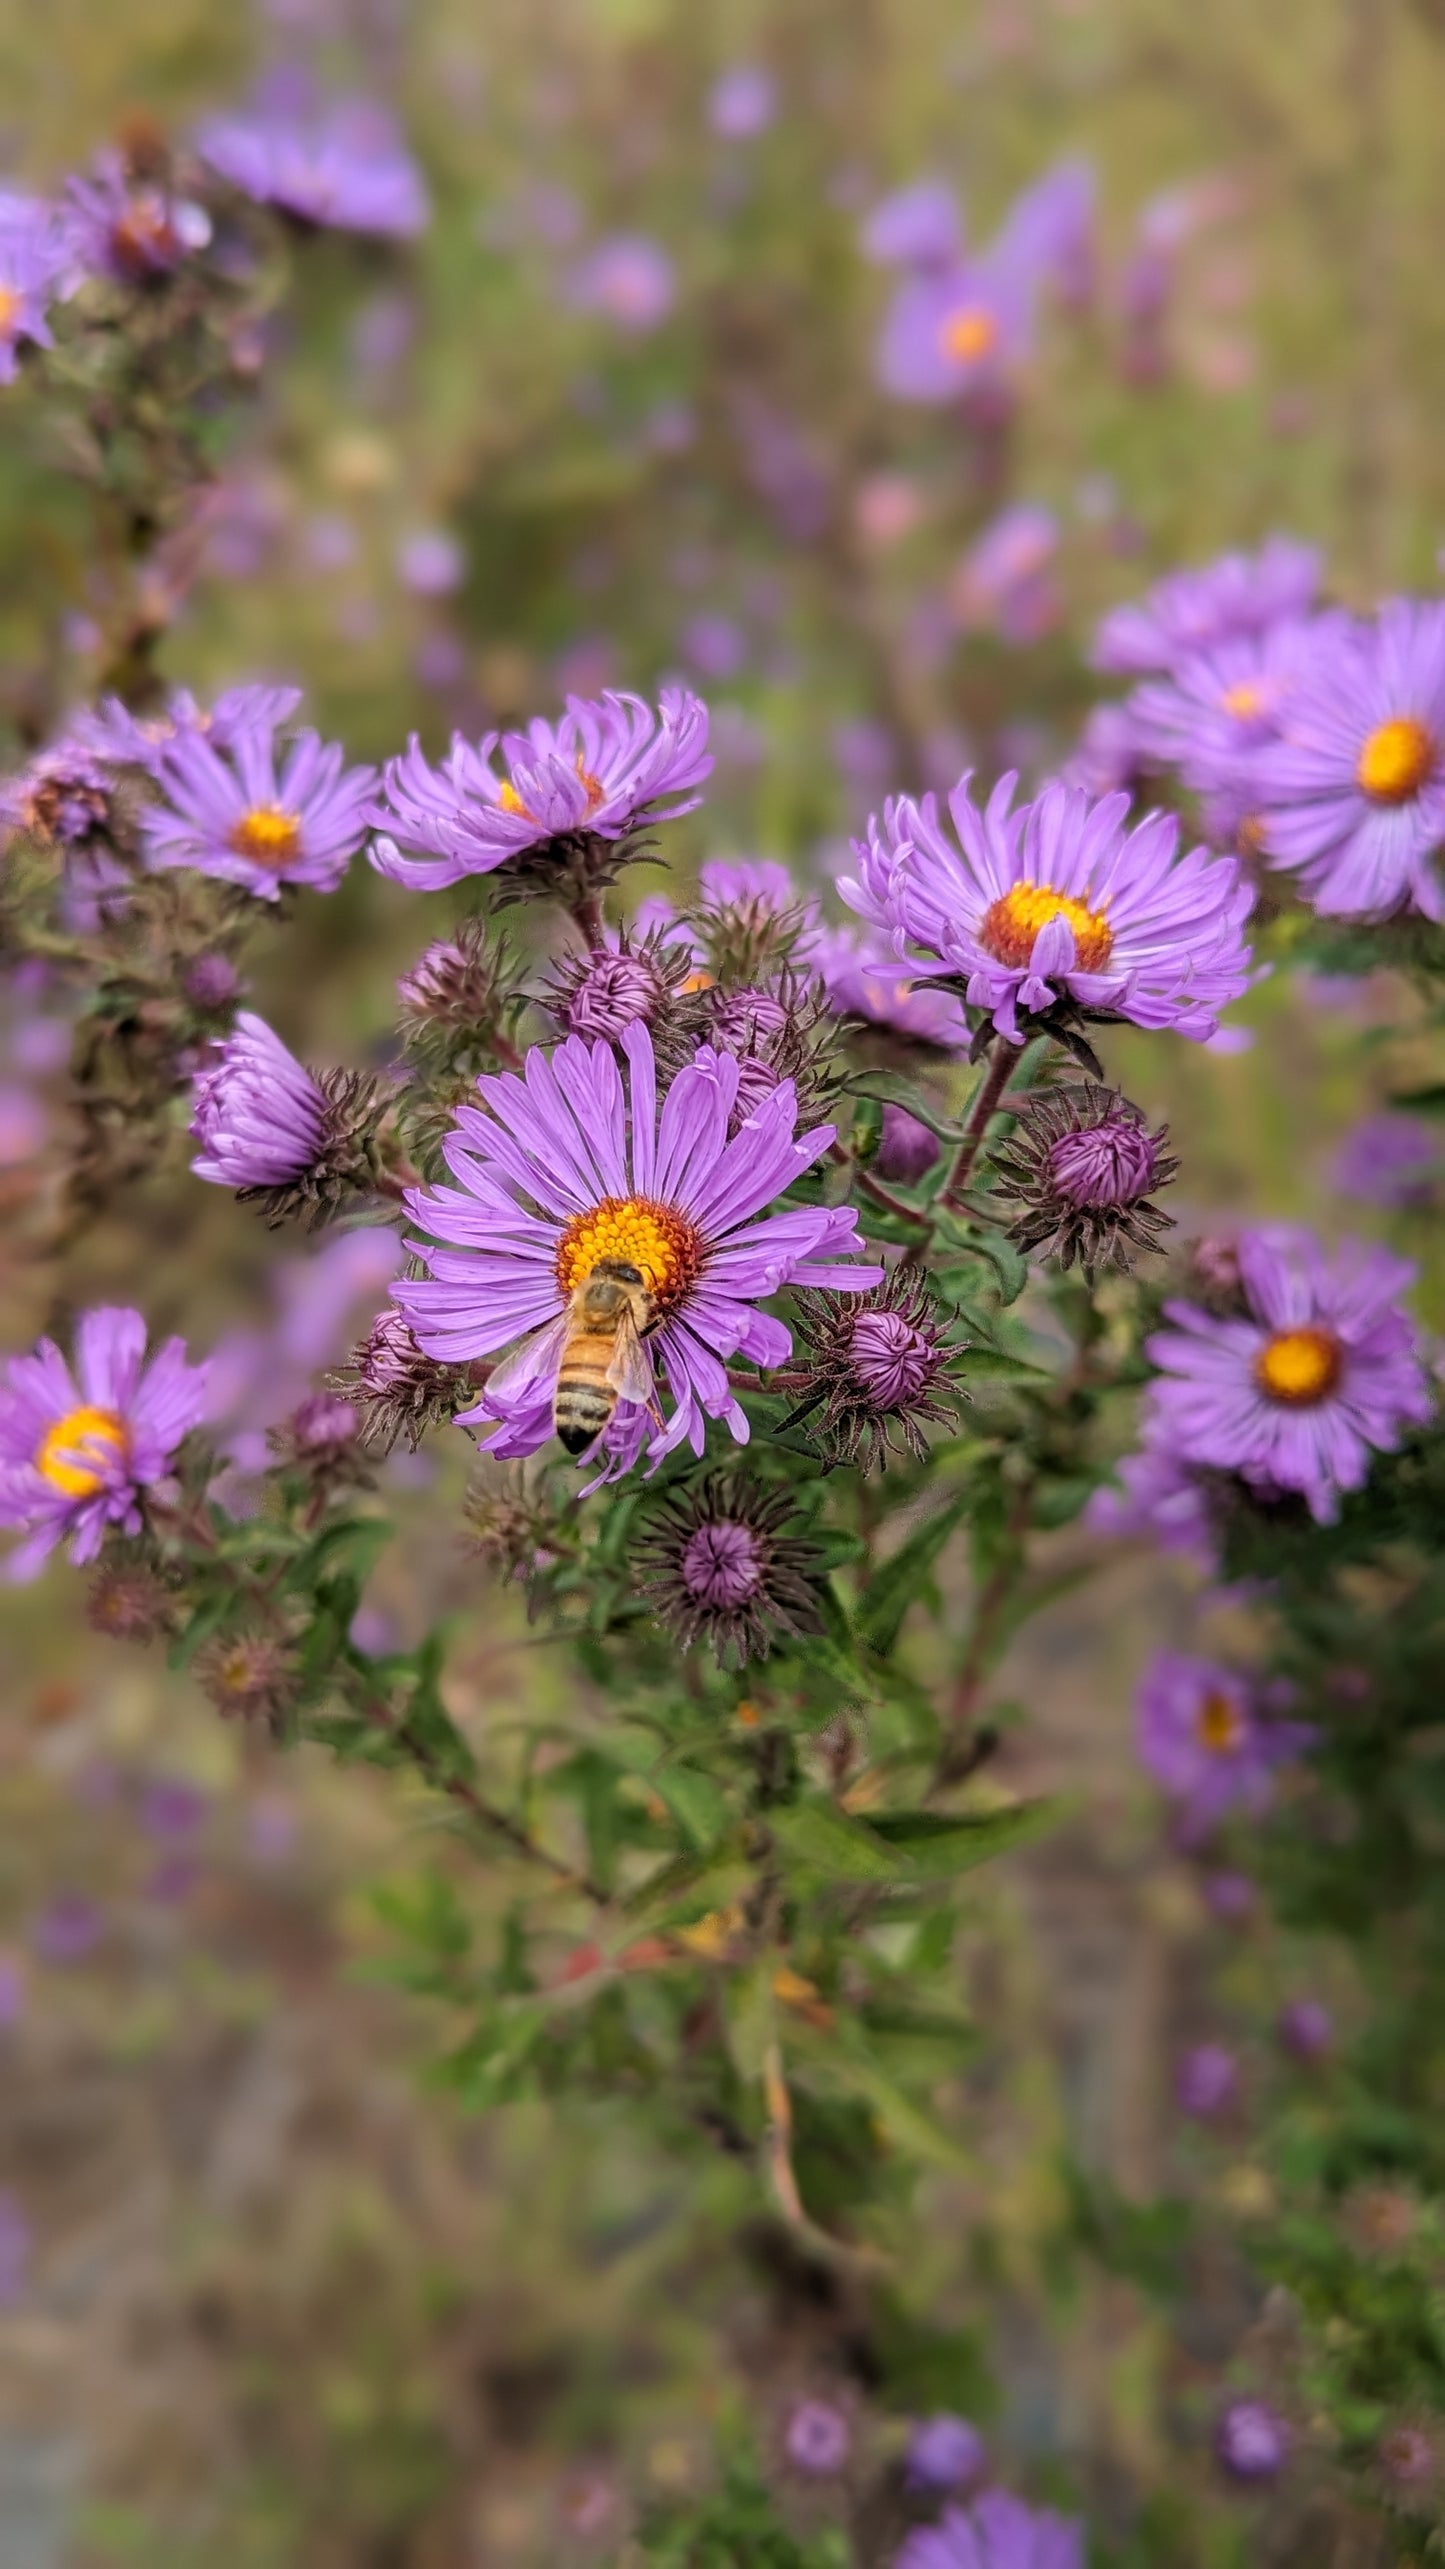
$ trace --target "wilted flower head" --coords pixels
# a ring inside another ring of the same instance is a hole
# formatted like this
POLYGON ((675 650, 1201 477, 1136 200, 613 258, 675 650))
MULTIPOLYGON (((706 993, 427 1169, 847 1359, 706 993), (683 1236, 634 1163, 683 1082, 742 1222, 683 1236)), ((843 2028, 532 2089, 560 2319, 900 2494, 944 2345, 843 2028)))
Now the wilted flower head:
POLYGON ((861 1245, 848 1207, 794 1207, 764 1212, 829 1146, 829 1126, 795 1140, 796 1103, 787 1081, 772 1091, 741 1131, 727 1138, 740 1077, 736 1060, 705 1047, 673 1078, 658 1112, 654 1047, 646 1027, 636 1020, 620 1038, 629 1069, 630 1110, 613 1050, 571 1036, 550 1055, 534 1046, 521 1076, 484 1077, 477 1083, 488 1113, 463 1105, 444 1149, 455 1187, 417 1191, 407 1200, 415 1221, 446 1246, 422 1248, 431 1276, 393 1288, 426 1353, 465 1364, 513 1348, 464 1422, 493 1425, 490 1448, 503 1458, 532 1452, 547 1441, 571 1295, 604 1258, 633 1267, 657 1312, 656 1333, 641 1343, 650 1384, 659 1360, 676 1408, 664 1426, 654 1390, 627 1389, 593 1454, 612 1473, 631 1468, 646 1440, 655 1461, 686 1439, 701 1452, 707 1416, 724 1418, 740 1442, 748 1432, 725 1371, 734 1355, 772 1367, 791 1349, 788 1331, 756 1304, 791 1282, 854 1292, 874 1282, 877 1270, 845 1263, 861 1245))
POLYGON ((85 743, 81 732, 72 728, 61 735, 16 774, 0 781, 0 828, 25 831, 42 844, 58 846, 69 854, 89 847, 110 845, 116 818, 116 782, 111 770, 85 743))
POLYGON ((1413 1323, 1395 1300, 1413 1280, 1414 1268, 1384 1251, 1347 1242, 1332 1260, 1308 1232, 1276 1226, 1241 1235, 1236 1249, 1244 1306, 1242 1316, 1218 1317, 1185 1301, 1165 1304, 1169 1327, 1149 1339, 1146 1352, 1162 1372, 1150 1390, 1151 1431, 1188 1465, 1237 1472, 1266 1495, 1297 1491, 1320 1523, 1334 1520, 1343 1493, 1364 1483, 1372 1451, 1397 1447, 1406 1425, 1429 1417, 1433 1404, 1417 1355, 1413 1323))
POLYGON ((525 859, 559 861, 576 842, 624 842, 646 822, 691 811, 702 798, 695 788, 711 773, 707 709, 685 689, 664 688, 656 715, 640 698, 608 691, 598 702, 571 697, 560 724, 534 721, 526 732, 490 733, 474 746, 456 735, 441 767, 428 765, 416 741, 385 770, 384 799, 371 814, 377 828, 396 834, 379 840, 371 855, 379 872, 418 889, 438 889, 525 859), (508 773, 497 775, 493 762, 499 747, 508 773))
POLYGON ((157 747, 149 766, 162 800, 143 816, 143 838, 150 869, 191 868, 240 885, 260 899, 276 901, 283 885, 303 885, 319 891, 334 891, 365 836, 367 808, 376 776, 370 767, 346 769, 340 745, 324 745, 315 731, 301 731, 279 757, 270 710, 227 726, 219 747, 214 729, 182 724, 157 747))
POLYGON ((1210 2121, 1223 2114, 1237 2097, 1240 2080, 1238 2056, 1219 2043, 1204 2043, 1187 2050, 1177 2067, 1176 2092, 1181 2110, 1195 2120, 1210 2121))
POLYGON ((359 1420, 360 1440, 389 1454, 403 1435, 414 1453, 424 1433, 432 1426, 450 1422, 458 1409, 475 1401, 478 1385, 468 1368, 442 1364, 423 1353, 401 1311, 390 1309, 379 1313, 346 1369, 332 1379, 359 1420))
POLYGON ((120 151, 108 150, 98 155, 89 178, 71 177, 67 189, 68 226, 76 258, 84 270, 130 287, 150 284, 169 275, 211 240, 211 222, 203 207, 177 193, 160 173, 137 174, 120 151))
POLYGON ((146 1362, 146 1325, 139 1312, 107 1306, 85 1314, 76 1332, 76 1374, 48 1338, 30 1354, 11 1359, 0 1392, 0 1523, 23 1530, 29 1538, 6 1564, 11 1580, 32 1577, 54 1547, 67 1537, 76 1563, 92 1561, 111 1527, 140 1532, 145 1494, 164 1479, 179 1445, 206 1413, 207 1370, 189 1365, 182 1339, 173 1336, 146 1362))
POLYGON ((418 167, 403 146, 393 119, 384 109, 365 101, 337 103, 308 116, 289 107, 216 117, 201 127, 196 146, 209 165, 252 200, 273 205, 306 223, 376 235, 411 237, 423 230, 430 210, 418 167))
POLYGON ((298 1063, 268 1025, 251 1011, 240 1011, 230 1034, 212 1044, 209 1062, 195 1078, 190 1131, 202 1147, 191 1167, 203 1180, 234 1189, 244 1200, 259 1199, 269 1221, 306 1210, 314 1221, 335 1208, 343 1194, 375 1180, 373 1145, 381 1110, 377 1082, 367 1074, 330 1071, 317 1078, 298 1063))
POLYGON ((946 1374, 958 1351, 945 1339, 943 1315, 918 1272, 898 1268, 877 1288, 845 1306, 826 1295, 808 1295, 799 1304, 799 1335, 807 1352, 808 1386, 799 1415, 808 1415, 828 1460, 875 1469, 904 1447, 919 1458, 926 1452, 925 1425, 954 1425, 960 1402, 946 1374))
POLYGON ((1180 857, 1177 820, 1155 812, 1128 831, 1126 796, 1097 801, 1054 782, 1034 802, 1009 811, 1017 777, 1002 778, 981 814, 970 800, 966 775, 948 799, 960 845, 952 845, 940 825, 935 797, 892 801, 854 850, 859 872, 838 887, 854 909, 891 938, 899 956, 920 948, 920 968, 964 975, 968 1004, 986 1010, 1006 1041, 1024 1041, 1020 1020, 1039 1017, 1066 1000, 1087 1012, 1205 1039, 1217 1030, 1219 1012, 1249 985, 1249 957, 1241 932, 1254 896, 1233 860, 1212 857, 1202 847, 1180 857))
POLYGON ((173 1629, 176 1617, 175 1602, 162 1580, 143 1564, 119 1564, 98 1570, 87 1595, 86 1618, 92 1629, 110 1639, 146 1643, 173 1629))
POLYGON ((571 279, 571 297, 579 309, 601 313, 632 334, 645 335, 658 327, 671 310, 677 293, 673 263, 658 243, 645 235, 619 234, 597 245, 576 268, 571 279))
POLYGON ((1299 870, 1312 905, 1326 915, 1378 919, 1407 904, 1438 921, 1445 917, 1445 884, 1438 861, 1445 834, 1445 605, 1396 599, 1382 606, 1372 627, 1336 624, 1310 659, 1291 698, 1287 726, 1253 763, 1250 786, 1266 853, 1279 866, 1299 870))
POLYGON ((635 1551, 641 1585, 659 1617, 685 1649, 707 1641, 725 1666, 765 1657, 783 1637, 797 1638, 822 1628, 816 1585, 818 1553, 810 1540, 786 1532, 794 1506, 788 1489, 768 1491, 745 1474, 710 1474, 689 1490, 670 1494, 658 1504, 635 1551))
POLYGON ((1262 1716, 1244 1678, 1223 1664, 1164 1650, 1151 1661, 1138 1696, 1138 1746, 1141 1762, 1180 1809, 1188 1829, 1196 1835, 1209 1830, 1233 1808, 1259 1812, 1271 1799, 1275 1770, 1299 1757, 1315 1737, 1311 1726, 1262 1716))
POLYGON ((1022 1106, 1007 1145, 994 1156, 996 1192, 1024 1204, 1010 1235, 1024 1251, 1043 1247, 1067 1269, 1077 1261, 1088 1276, 1102 1265, 1130 1266, 1132 1251, 1155 1251, 1172 1220, 1150 1201, 1153 1192, 1175 1178, 1179 1163, 1167 1150, 1167 1127, 1150 1131, 1142 1111, 1116 1092, 1088 1083, 1043 1091, 1022 1106))
POLYGON ((265 1631, 240 1632, 218 1638, 196 1655, 196 1675, 208 1699, 224 1718, 278 1722, 296 1698, 298 1675, 292 1650, 284 1637, 265 1631))
POLYGON ((1264 2400, 1245 2398, 1230 2401, 1220 2414, 1215 2431, 1215 2452, 1222 2467, 1231 2477, 1246 2483, 1275 2478, 1288 2459, 1291 2441, 1290 2430, 1284 2418, 1264 2400))
POLYGON ((905 2467, 910 2487, 935 2494, 954 2492, 982 2473, 985 2459, 985 2443, 977 2428, 961 2417, 941 2412, 916 2425, 908 2442, 905 2467))
POLYGON ((1320 583, 1321 561, 1317 550, 1278 535, 1269 539, 1256 555, 1229 554, 1198 570, 1175 572, 1160 582, 1141 603, 1116 609, 1104 618, 1096 634, 1092 663, 1101 670, 1131 674, 1173 669, 1181 660, 1242 633, 1258 633, 1279 622, 1305 614, 1313 605, 1320 583))
POLYGON ((968 2508, 947 2507, 937 2527, 919 2527, 909 2534, 894 2558, 893 2569, 1084 2569, 1084 2541, 1082 2525, 1048 2510, 1035 2510, 1003 2490, 989 2489, 968 2508))

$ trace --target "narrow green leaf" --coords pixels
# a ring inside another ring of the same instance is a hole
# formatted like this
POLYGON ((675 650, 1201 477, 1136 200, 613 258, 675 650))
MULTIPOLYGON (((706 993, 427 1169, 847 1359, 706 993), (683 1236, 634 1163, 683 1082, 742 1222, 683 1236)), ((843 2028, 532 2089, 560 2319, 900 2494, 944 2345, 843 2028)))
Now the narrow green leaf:
POLYGON ((958 1369, 966 1381, 1030 1379, 1036 1381, 1048 1379, 1048 1370, 989 1346, 971 1345, 960 1356, 958 1369))
POLYGON ((857 1611, 857 1627, 871 1647, 881 1655, 888 1655, 896 1642, 909 1605, 920 1592, 947 1540, 974 1504, 971 1484, 941 1510, 926 1519, 885 1563, 865 1590, 857 1611))
POLYGON ((904 1863, 908 1874, 932 1879, 956 1876, 1035 1839, 1057 1824, 1065 1807, 1056 1796, 975 1814, 897 1813, 873 1817, 870 1830, 904 1863))
POLYGON ((701 1853, 713 1847, 729 1827, 731 1814, 726 1798, 713 1779, 694 1768, 679 1766, 657 1767, 648 1781, 695 1850, 701 1853))
POLYGON ((963 1139, 963 1129, 956 1123, 940 1118, 931 1100, 922 1095, 913 1083, 900 1075, 881 1071, 870 1070, 853 1076, 842 1084, 845 1092, 901 1106, 941 1140, 957 1143, 963 1139))
POLYGON ((865 1827, 828 1805, 814 1801, 769 1813, 769 1825, 784 1853, 799 1865, 830 1878, 855 1881, 893 1881, 905 1870, 899 1858, 865 1827))

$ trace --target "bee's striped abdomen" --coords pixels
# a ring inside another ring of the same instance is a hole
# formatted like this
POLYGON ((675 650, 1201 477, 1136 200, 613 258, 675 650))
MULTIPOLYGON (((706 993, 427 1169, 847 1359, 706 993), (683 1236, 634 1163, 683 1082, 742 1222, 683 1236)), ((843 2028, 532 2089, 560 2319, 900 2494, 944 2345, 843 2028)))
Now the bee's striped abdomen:
POLYGON ((553 1417, 558 1439, 570 1454, 580 1455, 604 1432, 617 1407, 617 1394, 606 1378, 616 1342, 605 1336, 588 1333, 570 1336, 563 1347, 554 1396, 553 1417))

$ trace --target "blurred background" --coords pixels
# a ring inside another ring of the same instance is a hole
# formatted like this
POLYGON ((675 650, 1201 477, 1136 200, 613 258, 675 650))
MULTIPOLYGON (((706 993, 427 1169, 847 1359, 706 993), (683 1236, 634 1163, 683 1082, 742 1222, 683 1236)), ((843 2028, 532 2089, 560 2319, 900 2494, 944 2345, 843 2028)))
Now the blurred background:
MULTIPOLYGON (((255 350, 250 392, 215 425, 214 478, 171 580, 165 676, 199 693, 264 674, 304 685, 310 720, 362 759, 556 710, 566 692, 686 677, 712 705, 717 767, 706 806, 669 838, 683 875, 708 852, 783 856, 820 889, 888 791, 1058 768, 1101 689, 1086 656, 1098 615, 1168 570, 1283 529, 1320 544, 1342 599, 1435 585, 1444 534, 1445 8, 1423 0, 745 0, 718 11, 655 0, 279 0, 248 12, 177 0, 3 0, 0 29, 3 171, 44 188, 140 117, 183 137, 204 111, 289 82, 386 100, 425 170, 434 219, 414 245, 317 236, 255 350), (953 405, 900 400, 880 380, 878 342, 895 280, 863 242, 877 205, 918 180, 947 182, 979 243, 1049 171, 1090 171, 1097 213, 1035 313, 1017 395, 963 435, 953 405)), ((681 2173, 599 2106, 464 2118, 425 2078, 439 2029, 391 1968, 387 1916, 451 1850, 425 1797, 239 1736, 155 1658, 91 1640, 66 1568, 5 1599, 0 1849, 0 2560, 6 2569, 446 2569, 615 2556, 639 2504, 706 2482, 714 2435, 745 2408, 763 2437, 838 2318, 793 2291, 736 2169, 681 2173)), ((998 2449, 1091 2510, 1187 2483, 1193 2561, 1255 2560, 1240 2503, 1179 2457, 1175 2422, 1204 2414, 1251 2314, 1236 2275, 1209 2276, 1176 2330, 1066 2246, 1066 2159, 1135 2200, 1240 2182, 1228 2153, 1181 2132, 1169 2089, 1175 2046, 1218 1995, 1219 1945, 1132 1761, 1130 1691, 1147 1649, 1178 1632, 1189 1574, 1068 1532, 1058 1560, 1099 1564, 1014 1654, 1006 1781, 1070 1792, 1077 1817, 1038 1854, 989 1871, 962 1959, 984 2034, 970 2104, 980 2177, 927 2179, 926 2254, 902 2295, 951 2333, 918 2359, 917 2404, 992 2411, 998 2449)), ((70 1038, 65 1005, 43 983, 13 988, 0 1034, 0 1272, 7 1348, 85 1301, 134 1300, 234 1375, 234 1462, 363 1331, 396 1263, 389 1235, 277 1239, 173 1156, 51 1260, 35 1257, 70 1038)), ((1426 1314, 1438 1319, 1445 1258, 1418 1220, 1345 1198, 1334 1163, 1390 1031, 1392 1072, 1410 1071, 1414 1000, 1401 976, 1340 986, 1319 975, 1262 983, 1217 1048, 1114 1034, 1108 1068, 1176 1133, 1183 1226, 1265 1212, 1393 1235, 1427 1261, 1426 1314)), ((0 408, 0 715, 13 765, 94 678, 97 603, 87 507, 21 385, 0 408)), ((545 1646, 452 1535, 464 1461, 438 1445, 388 1466, 405 1531, 363 1608, 376 1647, 451 1612, 450 1707, 465 1727, 539 1719, 557 1683, 545 1646)), ((314 1052, 362 1062, 385 1040, 394 978, 451 912, 358 871, 256 961, 255 1005, 314 1052)), ((1263 1936, 1223 1967, 1227 2001, 1260 2026, 1321 1966, 1263 1936)))

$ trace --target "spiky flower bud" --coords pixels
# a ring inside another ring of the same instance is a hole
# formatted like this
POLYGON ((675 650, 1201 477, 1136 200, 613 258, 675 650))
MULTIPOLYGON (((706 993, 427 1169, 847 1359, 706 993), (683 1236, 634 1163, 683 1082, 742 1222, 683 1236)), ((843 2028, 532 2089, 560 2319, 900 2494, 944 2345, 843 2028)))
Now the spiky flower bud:
POLYGON ((808 1387, 799 1414, 818 1412, 813 1430, 829 1463, 861 1463, 865 1471, 881 1467, 903 1445, 918 1458, 926 1451, 925 1424, 953 1425, 959 1413, 959 1398, 945 1376, 958 1351, 945 1337, 943 1317, 925 1281, 914 1271, 895 1270, 880 1287, 846 1302, 825 1292, 800 1295, 798 1333, 807 1353, 808 1387))
POLYGON ((825 1115, 839 1083, 838 1028, 818 985, 786 968, 771 982, 737 987, 720 982, 699 991, 684 1014, 684 1038, 676 1060, 689 1059, 698 1039, 736 1057, 741 1067, 733 1123, 738 1127, 785 1080, 793 1082, 801 1122, 813 1123, 825 1115))
POLYGON ((555 971, 542 993, 545 1006, 555 1015, 565 1033, 614 1041, 631 1024, 641 1019, 656 1029, 695 971, 694 958, 686 945, 668 942, 666 932, 658 929, 636 942, 624 928, 612 943, 566 960, 555 971))
POLYGON ((368 1074, 337 1070, 314 1075, 297 1062, 263 1019, 242 1010, 230 1035, 212 1045, 210 1060, 194 1081, 191 1132, 203 1148, 191 1165, 198 1177, 234 1189, 242 1201, 255 1201, 273 1226, 289 1216, 304 1215, 314 1224, 326 1218, 349 1194, 374 1187, 380 1172, 376 1145, 387 1104, 377 1079, 368 1074))
POLYGON ((464 1511, 467 1543, 502 1578, 528 1579, 549 1566, 557 1556, 555 1547, 559 1530, 548 1508, 529 1495, 520 1477, 509 1476, 504 1483, 475 1481, 467 1491, 464 1511))
POLYGON ((319 1496, 347 1483, 363 1483, 370 1479, 360 1454, 360 1418, 353 1402, 331 1387, 304 1398, 281 1428, 272 1431, 269 1442, 281 1463, 304 1476, 319 1496))
POLYGON ((1024 1205, 1009 1235, 1025 1251, 1043 1248, 1066 1268, 1078 1263, 1089 1277, 1100 1266, 1130 1266, 1133 1251, 1155 1251, 1172 1220, 1149 1200, 1153 1191, 1173 1180, 1179 1164, 1167 1149, 1167 1127, 1150 1132, 1142 1112, 1120 1094, 1091 1082, 1044 1091, 1023 1105, 1010 1141, 994 1160, 997 1192, 1024 1205))
POLYGON ((505 938, 497 935, 486 918, 464 919, 452 937, 435 942, 397 982, 397 994, 407 1026, 408 1051, 428 1061, 461 1068, 471 1056, 494 1050, 524 1000, 516 960, 505 938))
POLYGON ((389 1454, 404 1435, 409 1451, 415 1452, 428 1428, 449 1422, 457 1409, 470 1405, 477 1396, 477 1383, 467 1368, 440 1363, 423 1353, 402 1313, 390 1307, 378 1314, 347 1366, 328 1378, 331 1390, 342 1395, 358 1420, 359 1442, 389 1454))
POLYGON ((822 1628, 816 1584, 818 1554, 809 1540, 785 1532, 794 1501, 786 1489, 769 1492, 745 1474, 716 1473, 661 1502, 635 1551, 644 1589, 659 1617, 685 1649, 705 1639, 725 1666, 765 1657, 782 1636, 799 1637, 822 1628))

